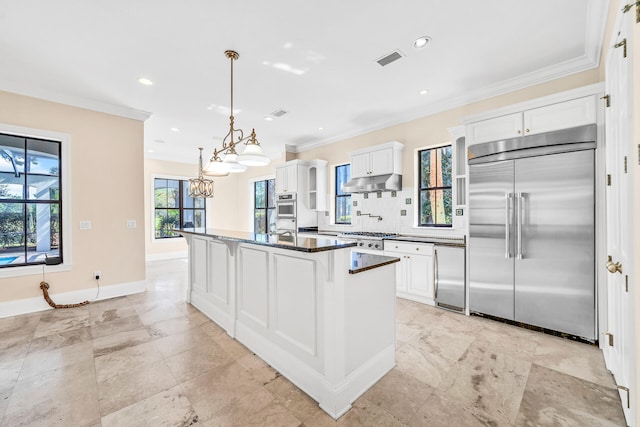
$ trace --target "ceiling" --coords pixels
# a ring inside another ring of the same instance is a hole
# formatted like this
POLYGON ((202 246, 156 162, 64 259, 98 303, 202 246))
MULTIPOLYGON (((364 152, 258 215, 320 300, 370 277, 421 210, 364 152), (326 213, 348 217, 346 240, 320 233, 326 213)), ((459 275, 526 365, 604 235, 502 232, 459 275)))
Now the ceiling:
POLYGON ((77 0, 0 0, 0 89, 134 118, 148 118, 145 122, 145 153, 146 157, 197 163, 197 147, 204 147, 207 157, 229 129, 230 64, 223 51, 233 49, 241 55, 234 65, 234 104, 237 126, 249 134, 253 126, 266 153, 275 158, 286 148, 295 151, 339 140, 598 66, 608 7, 608 0, 449 0, 326 0, 318 3, 289 0, 210 1, 126 0, 95 1, 77 0), (404 57, 383 67, 375 61, 397 49, 404 57), (433 39, 425 48, 415 49, 412 41, 425 34, 433 39), (287 113, 269 122, 264 118, 281 109, 287 113), (143 86, 136 80, 143 76, 153 81, 153 86, 143 86))

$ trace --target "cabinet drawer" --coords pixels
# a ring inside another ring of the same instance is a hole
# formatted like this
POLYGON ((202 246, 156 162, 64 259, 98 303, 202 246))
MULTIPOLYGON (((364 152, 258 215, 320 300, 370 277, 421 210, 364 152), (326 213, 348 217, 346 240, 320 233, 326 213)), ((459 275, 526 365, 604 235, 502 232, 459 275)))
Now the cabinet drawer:
POLYGON ((384 252, 398 252, 408 254, 433 255, 434 244, 426 244, 418 243, 406 242, 384 241, 384 252))

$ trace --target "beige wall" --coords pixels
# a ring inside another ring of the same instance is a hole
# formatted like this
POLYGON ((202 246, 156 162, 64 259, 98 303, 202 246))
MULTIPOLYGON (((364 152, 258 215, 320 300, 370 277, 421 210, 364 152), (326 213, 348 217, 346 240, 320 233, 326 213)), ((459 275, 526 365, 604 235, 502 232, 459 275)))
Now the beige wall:
MULTIPOLYGON (((91 111, 0 91, 0 123, 9 125, 68 134, 70 138, 71 164, 71 217, 63 220, 71 232, 71 243, 73 265, 70 271, 47 273, 46 280, 50 285, 52 293, 72 291, 96 287, 92 277, 93 271, 100 270, 102 274, 101 285, 105 286, 141 281, 145 278, 143 225, 145 221, 143 199, 143 122, 91 111), (89 220, 93 224, 90 230, 79 230, 79 220, 89 220), (127 229, 127 220, 137 220, 138 228, 127 229)), ((0 279, 0 302, 10 301, 42 295, 39 285, 42 278, 40 274, 0 279)))

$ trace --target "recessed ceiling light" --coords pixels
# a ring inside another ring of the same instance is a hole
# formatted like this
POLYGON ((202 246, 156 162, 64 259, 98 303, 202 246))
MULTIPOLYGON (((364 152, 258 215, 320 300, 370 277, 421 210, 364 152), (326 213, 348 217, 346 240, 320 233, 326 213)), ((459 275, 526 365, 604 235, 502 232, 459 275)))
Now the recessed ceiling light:
POLYGON ((272 121, 274 120, 273 117, 267 116, 263 118, 265 119, 263 120, 268 121, 272 121))
POLYGON ((149 86, 153 85, 153 83, 150 79, 144 78, 138 78, 138 82, 143 85, 149 86))
POLYGON ((414 48, 419 49, 423 48, 424 47, 431 41, 431 37, 427 36, 424 36, 417 38, 413 43, 414 48))
POLYGON ((154 142, 157 143, 165 143, 165 141, 161 139, 155 139, 154 142))
POLYGON ((154 153, 155 151, 151 149, 147 150, 148 153, 154 153))
POLYGON ((321 131, 325 129, 323 127, 319 127, 318 130, 321 131))
POLYGON ((173 132, 180 132, 180 129, 175 127, 172 127, 170 130, 173 132))
POLYGON ((422 90, 419 92, 420 95, 424 95, 428 93, 428 90, 426 89, 422 90))

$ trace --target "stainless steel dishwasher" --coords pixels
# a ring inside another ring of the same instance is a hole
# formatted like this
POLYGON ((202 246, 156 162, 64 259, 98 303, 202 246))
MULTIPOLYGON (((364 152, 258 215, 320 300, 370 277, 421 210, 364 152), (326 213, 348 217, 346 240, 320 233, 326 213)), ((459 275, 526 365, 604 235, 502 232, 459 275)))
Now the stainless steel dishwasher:
POLYGON ((436 243, 434 247, 434 265, 435 287, 435 302, 438 307, 461 312, 465 312, 466 278, 466 263, 465 244, 447 245, 439 245, 436 243))

